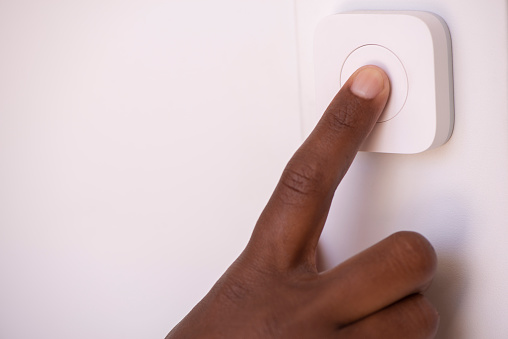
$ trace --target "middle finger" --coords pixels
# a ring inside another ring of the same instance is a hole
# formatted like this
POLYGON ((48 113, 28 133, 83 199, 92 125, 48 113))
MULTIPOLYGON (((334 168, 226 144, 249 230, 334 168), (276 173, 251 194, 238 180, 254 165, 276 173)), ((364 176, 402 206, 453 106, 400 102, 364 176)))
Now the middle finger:
POLYGON ((437 262, 435 251, 432 246, 423 236, 413 232, 398 232, 380 242, 321 275, 324 286, 322 290, 323 305, 328 309, 333 316, 332 320, 343 325, 351 323, 377 311, 411 294, 421 292, 429 286, 435 271, 437 262))

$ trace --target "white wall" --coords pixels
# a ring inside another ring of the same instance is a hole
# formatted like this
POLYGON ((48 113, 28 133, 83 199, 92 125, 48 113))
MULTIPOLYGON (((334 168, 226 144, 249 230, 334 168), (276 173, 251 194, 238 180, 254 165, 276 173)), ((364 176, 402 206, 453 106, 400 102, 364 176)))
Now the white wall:
POLYGON ((301 130, 299 116, 294 7, 292 1, 174 0, 166 1, 144 0, 50 1, 21 0, 0 2, 0 338, 16 339, 37 338, 51 339, 86 338, 163 338, 205 293, 245 246, 256 220, 291 153, 300 141, 301 130))
POLYGON ((345 11, 365 9, 408 10, 427 10, 441 15, 449 25, 452 37, 455 87, 456 128, 451 139, 444 147, 417 155, 361 154, 339 188, 321 242, 323 267, 329 267, 394 231, 405 229, 419 231, 430 239, 437 249, 440 262, 436 280, 429 295, 441 313, 440 339, 508 338, 508 325, 505 318, 508 313, 508 296, 504 292, 508 286, 508 119, 508 8, 505 0, 476 1, 444 0, 387 1, 297 0, 298 37, 305 130, 309 131, 315 119, 312 50, 312 37, 315 26, 319 19, 328 15, 345 11))
POLYGON ((447 146, 414 156, 361 154, 340 188, 321 244, 323 267, 328 267, 399 228, 420 231, 436 244, 441 264, 431 296, 442 312, 441 338, 508 338, 508 296, 504 293, 508 279, 508 208, 508 80, 508 10, 504 0, 466 2, 458 0, 370 1, 319 0, 249 1, 218 0, 42 1, 21 0, 0 2, 0 338, 160 338, 189 311, 241 251, 288 158, 301 140, 301 127, 306 133, 315 121, 311 46, 314 26, 322 16, 353 9, 408 9, 431 10, 443 16, 451 28, 454 54, 456 122, 454 134, 447 146))

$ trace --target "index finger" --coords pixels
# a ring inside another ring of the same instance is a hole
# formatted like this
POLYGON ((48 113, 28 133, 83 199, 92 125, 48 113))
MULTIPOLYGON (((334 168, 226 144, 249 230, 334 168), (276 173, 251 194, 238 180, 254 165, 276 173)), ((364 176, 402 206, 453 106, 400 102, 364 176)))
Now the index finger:
POLYGON ((247 248, 254 248, 257 255, 268 255, 273 263, 279 267, 289 267, 308 262, 313 266, 316 247, 336 188, 347 171, 360 147, 374 126, 385 106, 389 95, 390 87, 388 77, 380 68, 373 66, 365 66, 354 73, 337 94, 308 138, 289 161, 273 194, 259 219, 247 248))

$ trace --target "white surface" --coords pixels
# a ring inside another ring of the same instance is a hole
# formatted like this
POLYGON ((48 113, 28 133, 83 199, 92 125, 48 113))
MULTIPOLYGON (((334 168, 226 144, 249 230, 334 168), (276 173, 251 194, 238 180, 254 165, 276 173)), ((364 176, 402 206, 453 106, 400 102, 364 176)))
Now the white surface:
MULTIPOLYGON (((0 338, 161 338, 200 299, 241 250, 288 157, 300 141, 299 131, 294 19, 294 9, 290 1, 176 0, 167 1, 48 1, 23 0, 0 3, 0 309, 0 338)), ((456 121, 454 136, 444 147, 417 155, 361 154, 339 189, 323 239, 323 265, 328 266, 399 228, 421 231, 435 244, 441 260, 432 298, 442 313, 441 339, 508 338, 508 296, 504 293, 508 279, 508 209, 508 195, 507 8, 504 0, 468 2, 457 0, 380 1, 297 0, 298 41, 304 126, 308 127, 307 115, 315 109, 312 39, 317 21, 327 15, 357 9, 400 9, 429 10, 440 14, 451 28, 454 46, 456 121)))
POLYGON ((441 320, 440 339, 508 338, 508 326, 506 322, 508 311, 508 295, 504 292, 508 285, 508 175, 508 26, 508 8, 505 0, 474 1, 448 0, 389 0, 381 2, 374 0, 347 1, 343 0, 296 0, 297 8, 303 115, 306 130, 310 129, 310 117, 316 108, 314 83, 313 38, 316 26, 321 19, 332 14, 358 10, 417 10, 430 11, 442 16, 450 28, 453 46, 455 97, 455 129, 449 142, 439 148, 416 155, 400 155, 365 153, 360 154, 337 191, 328 222, 325 228, 321 244, 323 267, 329 267, 355 252, 397 230, 406 229, 420 231, 432 241, 439 255, 439 269, 430 297, 440 310, 441 320))
POLYGON ((1 339, 162 338, 194 306, 241 251, 289 156, 300 142, 300 134, 293 1, 174 0, 168 1, 142 0, 43 1, 39 0, 0 1, 0 335, 1 339))
POLYGON ((315 124, 339 89, 338 75, 343 75, 339 81, 344 83, 344 77, 350 75, 359 67, 370 64, 376 65, 386 70, 394 85, 385 116, 362 146, 363 151, 390 153, 418 153, 440 146, 448 140, 453 128, 453 96, 450 35, 445 23, 434 14, 420 11, 359 11, 326 16, 317 26, 314 41, 314 59, 316 74, 316 107, 311 126, 315 124))

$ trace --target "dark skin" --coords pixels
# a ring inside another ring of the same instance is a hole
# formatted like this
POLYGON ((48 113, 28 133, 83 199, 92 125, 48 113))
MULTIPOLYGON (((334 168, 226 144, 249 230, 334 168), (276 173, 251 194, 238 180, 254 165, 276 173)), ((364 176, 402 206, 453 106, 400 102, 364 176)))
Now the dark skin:
POLYGON ((366 66, 355 73, 335 97, 314 130, 288 163, 272 196, 257 223, 247 247, 199 304, 169 333, 166 339, 201 338, 410 338, 433 338, 437 331, 438 313, 422 294, 430 284, 436 269, 436 255, 430 243, 422 236, 413 232, 400 232, 392 235, 328 271, 319 272, 316 266, 316 250, 334 193, 362 144, 374 126, 386 103, 390 89, 389 81, 385 73, 373 66, 366 66))

